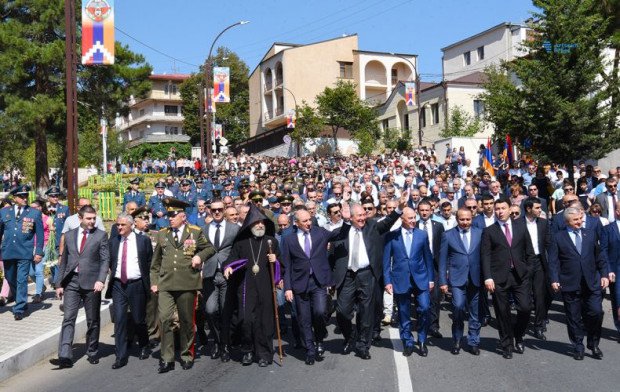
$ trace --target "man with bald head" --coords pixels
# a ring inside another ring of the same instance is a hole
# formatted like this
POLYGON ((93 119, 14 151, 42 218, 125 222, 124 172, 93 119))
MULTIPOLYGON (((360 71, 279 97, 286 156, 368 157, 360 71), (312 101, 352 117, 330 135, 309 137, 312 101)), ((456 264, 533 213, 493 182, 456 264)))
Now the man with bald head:
POLYGON ((410 310, 412 293, 416 296, 418 319, 418 330, 419 354, 423 357, 427 356, 426 337, 430 322, 430 291, 434 286, 434 276, 433 257, 430 250, 428 235, 425 231, 416 228, 416 214, 414 210, 408 207, 403 209, 401 220, 401 229, 393 231, 386 235, 383 256, 383 268, 386 293, 393 294, 398 307, 400 336, 404 347, 403 355, 409 356, 413 353, 415 341, 411 333, 411 325, 410 310))

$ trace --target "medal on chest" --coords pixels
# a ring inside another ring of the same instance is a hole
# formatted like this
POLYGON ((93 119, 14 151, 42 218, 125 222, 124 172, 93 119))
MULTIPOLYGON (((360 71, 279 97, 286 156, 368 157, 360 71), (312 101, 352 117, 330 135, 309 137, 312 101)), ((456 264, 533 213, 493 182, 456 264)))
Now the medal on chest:
POLYGON ((252 244, 252 240, 249 242, 252 255, 253 266, 252 267, 252 272, 255 276, 260 272, 260 268, 258 264, 259 259, 261 254, 263 240, 261 239, 259 247, 258 252, 257 254, 254 253, 254 249, 252 244))

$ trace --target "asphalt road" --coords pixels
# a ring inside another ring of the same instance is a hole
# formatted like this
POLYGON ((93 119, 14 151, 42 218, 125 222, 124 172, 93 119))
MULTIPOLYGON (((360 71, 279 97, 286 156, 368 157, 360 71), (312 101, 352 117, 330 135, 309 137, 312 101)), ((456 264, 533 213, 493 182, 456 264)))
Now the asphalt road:
POLYGON ((0 390, 14 392, 42 391, 51 392, 65 392, 94 390, 98 392, 115 391, 250 391, 255 392, 281 390, 294 391, 458 391, 615 391, 619 380, 620 346, 611 318, 608 300, 603 304, 606 311, 601 348, 604 353, 602 361, 594 359, 588 354, 583 361, 576 361, 571 357, 561 304, 554 301, 546 341, 540 341, 528 335, 525 341, 526 349, 523 355, 515 354, 512 360, 503 359, 497 348, 497 331, 491 326, 482 329, 481 344, 481 355, 477 357, 463 351, 457 356, 451 355, 450 322, 449 311, 442 311, 441 329, 444 339, 434 339, 429 343, 429 357, 423 358, 414 353, 409 359, 402 356, 397 329, 384 329, 382 342, 371 350, 372 360, 365 361, 352 355, 341 355, 342 337, 333 333, 333 325, 326 343, 326 359, 310 367, 303 363, 304 353, 285 342, 286 355, 282 368, 276 364, 266 368, 260 368, 255 364, 246 368, 239 364, 240 356, 235 354, 232 361, 225 364, 205 356, 197 358, 193 369, 185 371, 177 364, 176 370, 163 375, 156 374, 158 352, 156 348, 154 357, 141 362, 133 355, 126 367, 112 371, 111 366, 114 361, 112 327, 105 328, 101 335, 101 362, 96 366, 85 361, 83 344, 76 345, 76 363, 72 369, 57 370, 45 360, 0 385, 0 390))

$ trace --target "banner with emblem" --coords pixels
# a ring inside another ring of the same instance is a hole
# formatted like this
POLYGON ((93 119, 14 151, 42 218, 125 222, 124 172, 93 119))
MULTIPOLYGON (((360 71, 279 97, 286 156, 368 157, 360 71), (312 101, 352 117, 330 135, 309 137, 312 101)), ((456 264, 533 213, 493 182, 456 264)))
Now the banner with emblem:
POLYGON ((290 110, 287 115, 286 118, 287 124, 286 128, 289 129, 294 129, 296 124, 296 115, 295 110, 290 110))
POLYGON ((114 0, 82 0, 82 65, 109 65, 114 64, 115 58, 115 54, 114 47, 115 43, 114 30, 114 0))
POLYGON ((214 83, 213 92, 213 101, 216 103, 225 103, 230 102, 230 94, 229 90, 230 78, 230 72, 229 67, 214 67, 213 70, 214 83))
POLYGON ((217 139, 222 137, 222 124, 215 124, 213 131, 213 139, 217 139))
POLYGON ((405 93, 406 105, 409 106, 414 106, 415 96, 415 83, 409 82, 405 84, 405 93))

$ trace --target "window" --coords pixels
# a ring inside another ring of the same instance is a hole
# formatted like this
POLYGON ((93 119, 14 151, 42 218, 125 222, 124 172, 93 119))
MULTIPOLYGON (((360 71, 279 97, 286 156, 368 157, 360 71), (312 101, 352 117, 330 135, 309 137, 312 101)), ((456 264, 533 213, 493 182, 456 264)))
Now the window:
POLYGON ((437 103, 433 103, 435 104, 431 104, 431 110, 432 124, 438 124, 439 122, 439 104, 437 103))
POLYGON ((174 94, 173 95, 177 93, 177 85, 170 82, 169 82, 164 85, 164 92, 166 95, 170 94, 174 94))
POLYGON ((392 85, 396 85, 396 84, 398 81, 398 71, 396 68, 392 68, 391 71, 391 77, 392 85))
POLYGON ((352 70, 353 72, 353 63, 349 62, 339 62, 340 74, 340 78, 345 79, 353 79, 352 70))
POLYGON ((483 100, 475 100, 473 101, 474 107, 474 114, 476 118, 479 118, 484 116, 485 110, 485 105, 483 100))
POLYGON ((174 116, 178 115, 179 110, 178 106, 174 105, 164 105, 164 109, 165 115, 170 116, 174 116))
POLYGON ((424 106, 422 106, 420 116, 420 120, 419 118, 420 123, 420 127, 422 128, 426 127, 426 111, 424 106))
POLYGON ((139 112, 139 117, 141 117, 145 115, 145 109, 140 109, 139 112))
POLYGON ((165 134, 168 135, 175 135, 179 134, 179 128, 175 126, 165 126, 165 134))
POLYGON ((382 119, 382 127, 384 131, 388 129, 389 127, 389 121, 388 119, 384 119, 383 121, 382 119))
POLYGON ((471 53, 468 51, 463 54, 464 64, 466 66, 470 65, 471 63, 471 53))
POLYGON ((409 116, 408 114, 404 114, 403 119, 403 128, 407 130, 408 130, 410 125, 409 124, 409 116))
POLYGON ((484 60, 485 57, 484 46, 482 46, 477 48, 477 53, 478 61, 484 60))

